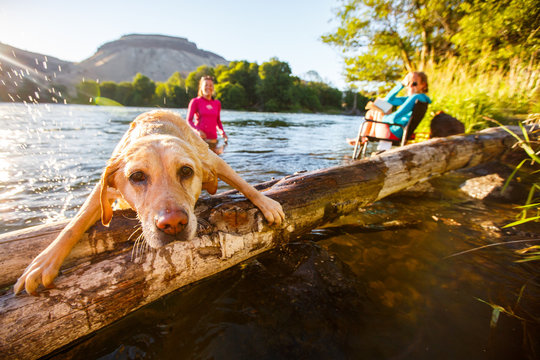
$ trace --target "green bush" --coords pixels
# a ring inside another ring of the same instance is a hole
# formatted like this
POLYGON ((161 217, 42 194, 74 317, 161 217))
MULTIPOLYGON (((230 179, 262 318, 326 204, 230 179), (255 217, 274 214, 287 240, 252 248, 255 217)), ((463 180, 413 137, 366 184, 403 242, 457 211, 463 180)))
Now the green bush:
POLYGON ((230 109, 235 109, 237 110, 246 108, 248 104, 248 100, 245 89, 241 84, 237 83, 233 84, 229 82, 223 82, 215 85, 216 96, 221 102, 223 108, 230 109))
POLYGON ((429 123, 432 117, 440 110, 452 115, 465 124, 466 132, 477 130, 494 125, 485 121, 485 116, 506 123, 515 123, 516 118, 521 117, 536 110, 540 107, 539 103, 540 69, 523 60, 515 59, 510 63, 508 68, 489 67, 481 63, 473 64, 461 61, 456 58, 450 58, 440 63, 436 64, 431 63, 425 71, 429 79, 429 95, 432 100, 428 113, 418 129, 419 132, 429 132, 429 123))

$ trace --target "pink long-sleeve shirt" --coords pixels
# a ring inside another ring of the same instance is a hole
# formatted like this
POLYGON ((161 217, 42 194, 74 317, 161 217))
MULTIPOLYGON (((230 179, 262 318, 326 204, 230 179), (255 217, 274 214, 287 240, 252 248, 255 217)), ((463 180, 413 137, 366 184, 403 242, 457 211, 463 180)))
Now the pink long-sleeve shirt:
POLYGON ((204 132, 206 139, 211 140, 217 139, 217 132, 218 130, 223 137, 225 134, 220 117, 221 104, 219 100, 209 100, 203 97, 198 97, 191 100, 188 109, 188 116, 187 118, 190 125, 195 129, 204 132))

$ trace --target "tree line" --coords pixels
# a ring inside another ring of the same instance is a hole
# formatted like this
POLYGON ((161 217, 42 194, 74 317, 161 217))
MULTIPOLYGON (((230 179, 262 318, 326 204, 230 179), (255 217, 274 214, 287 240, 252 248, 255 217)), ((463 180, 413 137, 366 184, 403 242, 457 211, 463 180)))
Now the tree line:
POLYGON ((497 69, 509 69, 511 62, 519 61, 537 70, 540 56, 540 7, 537 0, 343 0, 335 13, 338 26, 334 31, 321 36, 322 41, 341 50, 344 53, 347 83, 361 85, 366 82, 389 82, 400 78, 407 72, 426 69, 429 64, 442 62, 449 58, 458 58, 460 62, 480 66, 482 71, 497 69))
POLYGON ((83 104, 138 106, 155 106, 177 108, 186 108, 192 98, 197 96, 199 79, 203 76, 214 77, 216 98, 220 100, 224 109, 276 112, 288 111, 295 112, 342 112, 343 106, 352 107, 353 96, 351 92, 345 93, 321 81, 306 81, 292 75, 289 64, 274 58, 260 65, 246 61, 235 61, 214 67, 203 65, 199 67, 184 78, 180 72, 176 72, 165 82, 156 82, 140 73, 135 76, 132 82, 122 82, 118 83, 110 81, 99 82, 88 80, 80 82, 76 88, 77 96, 72 101, 83 104))

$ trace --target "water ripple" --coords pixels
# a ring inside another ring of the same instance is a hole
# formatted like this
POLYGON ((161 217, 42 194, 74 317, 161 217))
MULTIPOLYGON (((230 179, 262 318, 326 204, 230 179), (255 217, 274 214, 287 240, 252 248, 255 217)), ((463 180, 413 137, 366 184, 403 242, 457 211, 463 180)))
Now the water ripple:
MULTIPOLYGON (((0 233, 54 220, 73 216, 99 178, 104 167, 114 148, 135 117, 150 108, 97 107, 78 105, 28 105, 0 103, 0 197, 2 213, 10 219, 0 224, 0 233)), ((256 183, 288 175, 300 170, 312 170, 339 164, 350 150, 343 140, 351 129, 351 117, 344 116, 313 114, 282 114, 230 111, 222 111, 222 121, 231 141, 222 157, 250 183, 256 183)), ((186 116, 187 109, 174 109, 182 116, 186 116)), ((230 188, 220 182, 220 191, 230 188)))

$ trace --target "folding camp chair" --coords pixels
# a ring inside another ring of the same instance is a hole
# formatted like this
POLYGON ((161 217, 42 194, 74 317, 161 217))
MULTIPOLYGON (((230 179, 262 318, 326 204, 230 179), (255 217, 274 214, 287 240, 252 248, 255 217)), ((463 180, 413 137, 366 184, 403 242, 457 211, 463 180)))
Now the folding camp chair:
MULTIPOLYGON (((378 149, 381 150, 388 150, 393 145, 404 146, 408 140, 412 137, 416 128, 419 124, 427 111, 428 103, 422 102, 417 100, 413 108, 410 121, 404 126, 397 124, 391 124, 399 126, 403 128, 403 134, 401 140, 392 140, 385 138, 380 138, 373 136, 362 136, 364 126, 368 123, 383 123, 369 119, 365 119, 360 126, 359 129, 353 153, 352 159, 355 160, 360 157, 361 158, 365 157, 368 143, 370 141, 375 141, 379 142, 378 149), (368 139, 360 145, 360 141, 362 137, 368 139)), ((383 124, 390 125, 385 123, 383 124)))

